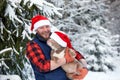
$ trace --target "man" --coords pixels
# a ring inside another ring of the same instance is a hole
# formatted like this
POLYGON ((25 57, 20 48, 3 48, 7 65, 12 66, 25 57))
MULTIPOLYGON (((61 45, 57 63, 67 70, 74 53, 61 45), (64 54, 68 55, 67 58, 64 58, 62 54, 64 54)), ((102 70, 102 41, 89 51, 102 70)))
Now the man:
MULTIPOLYGON (((49 39, 51 32, 51 25, 49 21, 46 17, 39 15, 36 16, 32 18, 32 23, 31 30, 34 32, 36 32, 36 34, 35 38, 31 41, 27 43, 26 50, 26 54, 31 63, 35 76, 35 79, 38 80, 70 80, 66 77, 66 73, 65 72, 60 66, 73 61, 73 58, 68 54, 65 55, 65 58, 62 58, 58 60, 59 63, 54 62, 56 61, 51 60, 50 55, 51 49, 47 44, 47 40, 49 39)), ((80 59, 79 60, 83 58, 83 56, 78 53, 77 54, 76 58, 80 59)))

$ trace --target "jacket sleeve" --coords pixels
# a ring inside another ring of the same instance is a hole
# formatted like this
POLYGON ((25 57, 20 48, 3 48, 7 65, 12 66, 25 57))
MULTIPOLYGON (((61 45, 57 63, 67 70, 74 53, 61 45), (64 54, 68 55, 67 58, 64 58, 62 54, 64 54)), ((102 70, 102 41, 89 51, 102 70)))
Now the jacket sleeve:
POLYGON ((50 71, 50 60, 46 60, 44 55, 41 49, 38 44, 32 41, 28 42, 28 43, 26 47, 26 55, 29 60, 41 71, 39 72, 46 72, 50 71))

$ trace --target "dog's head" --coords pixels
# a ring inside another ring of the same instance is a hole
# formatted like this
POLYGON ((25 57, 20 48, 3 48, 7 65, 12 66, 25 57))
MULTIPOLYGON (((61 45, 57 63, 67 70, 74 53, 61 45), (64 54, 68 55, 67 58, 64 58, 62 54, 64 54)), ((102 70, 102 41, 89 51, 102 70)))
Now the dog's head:
POLYGON ((62 46, 58 44, 55 40, 51 39, 49 39, 48 38, 47 43, 54 51, 55 49, 55 51, 60 49, 63 48, 62 46))
POLYGON ((66 48, 69 48, 68 51, 69 49, 68 53, 69 51, 72 56, 76 55, 75 54, 75 52, 76 51, 72 50, 72 46, 69 38, 65 33, 59 32, 53 32, 50 37, 51 38, 47 40, 47 44, 53 49, 51 50, 54 50, 56 54, 59 54, 64 55, 66 52, 66 48), (64 51, 64 52, 63 53, 63 51, 64 51))
MULTIPOLYGON (((50 38, 47 42, 47 43, 52 49, 52 50, 56 51, 56 54, 58 54, 64 55, 66 53, 62 53, 60 52, 66 49, 66 47, 63 47, 56 42, 55 40, 51 39, 50 38)), ((74 50, 69 48, 68 51, 69 52, 71 56, 75 57, 76 55, 75 51, 74 50)), ((60 56, 61 55, 59 55, 59 56, 60 56)))
POLYGON ((56 41, 52 39, 48 39, 50 40, 47 40, 47 44, 52 48, 51 55, 51 59, 52 59, 56 61, 60 58, 63 58, 65 54, 64 49, 65 51, 65 47, 63 47, 56 42, 56 41))

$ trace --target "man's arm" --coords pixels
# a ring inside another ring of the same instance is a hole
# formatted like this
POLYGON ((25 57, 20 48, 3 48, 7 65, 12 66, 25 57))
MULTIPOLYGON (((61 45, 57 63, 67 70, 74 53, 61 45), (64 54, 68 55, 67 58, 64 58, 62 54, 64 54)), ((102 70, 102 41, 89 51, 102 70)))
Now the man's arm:
POLYGON ((41 49, 37 43, 36 45, 36 43, 32 41, 28 43, 26 49, 26 54, 28 58, 33 64, 37 66, 37 67, 40 71, 41 72, 47 72, 51 70, 53 70, 57 68, 66 63, 66 61, 63 57, 63 59, 59 59, 59 63, 56 63, 56 61, 50 60, 46 60, 44 55, 41 50, 41 49))

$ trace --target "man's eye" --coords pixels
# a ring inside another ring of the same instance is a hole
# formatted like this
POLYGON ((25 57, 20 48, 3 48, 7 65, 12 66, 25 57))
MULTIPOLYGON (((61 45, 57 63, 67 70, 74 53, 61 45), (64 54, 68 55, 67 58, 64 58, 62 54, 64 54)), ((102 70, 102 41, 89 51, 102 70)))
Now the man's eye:
POLYGON ((49 28, 51 26, 47 25, 46 28, 49 28))

